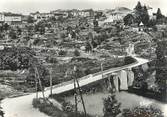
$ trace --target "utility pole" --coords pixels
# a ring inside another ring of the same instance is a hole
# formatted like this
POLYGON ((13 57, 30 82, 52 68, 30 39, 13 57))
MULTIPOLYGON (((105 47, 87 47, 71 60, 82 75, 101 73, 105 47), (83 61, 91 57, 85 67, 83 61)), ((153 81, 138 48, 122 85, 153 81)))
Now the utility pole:
POLYGON ((52 66, 50 70, 49 69, 50 73, 50 94, 52 98, 52 66))
POLYGON ((41 80, 39 76, 39 73, 37 67, 35 67, 35 71, 37 76, 37 81, 38 79, 39 83, 42 93, 44 100, 45 98, 44 91, 41 80))
POLYGON ((101 67, 102 77, 103 79, 103 62, 101 62, 101 67))
POLYGON ((103 72, 104 68, 103 70, 103 65, 105 61, 105 59, 102 59, 101 62, 100 66, 102 75, 102 79, 103 77, 103 72))
POLYGON ((85 117, 87 116, 86 111, 85 105, 82 94, 82 91, 79 84, 76 73, 77 73, 77 69, 75 65, 74 67, 73 77, 74 81, 74 88, 75 94, 74 92, 75 104, 75 117, 78 117, 78 103, 81 103, 83 107, 84 111, 85 117), (79 96, 81 100, 78 100, 78 98, 79 96))
POLYGON ((35 81, 36 93, 36 98, 38 98, 38 79, 36 77, 36 73, 35 75, 35 81))

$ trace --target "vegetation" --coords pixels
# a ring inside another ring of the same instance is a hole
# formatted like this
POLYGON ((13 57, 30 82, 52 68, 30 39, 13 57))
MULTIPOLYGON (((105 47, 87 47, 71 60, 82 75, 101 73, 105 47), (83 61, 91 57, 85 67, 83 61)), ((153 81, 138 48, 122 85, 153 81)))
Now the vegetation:
POLYGON ((16 39, 17 38, 17 34, 16 33, 12 28, 9 33, 9 37, 12 39, 16 39))
POLYGON ((156 53, 157 57, 156 62, 156 83, 158 84, 160 91, 163 95, 163 97, 166 101, 167 84, 166 85, 167 80, 167 76, 166 78, 167 72, 167 63, 165 55, 166 47, 166 43, 163 41, 161 41, 157 43, 156 53))
POLYGON ((0 55, 1 53, 0 60, 0 69, 3 70, 10 70, 25 69, 25 68, 27 69, 29 67, 30 61, 29 61, 32 56, 33 55, 35 54, 32 50, 28 48, 20 47, 19 48, 15 47, 9 48, 5 47, 4 50, 0 50, 0 55))
POLYGON ((61 50, 57 53, 61 56, 64 56, 68 53, 64 50, 61 50))
POLYGON ((156 108, 152 106, 139 106, 129 109, 123 109, 121 112, 120 107, 121 104, 116 101, 118 100, 116 100, 114 95, 112 96, 107 97, 109 98, 104 99, 104 117, 117 117, 118 115, 122 117, 164 117, 164 116, 161 110, 156 108))
POLYGON ((77 56, 75 57, 80 56, 80 52, 76 49, 74 52, 74 56, 77 56))
POLYGON ((141 4, 142 3, 138 2, 135 8, 136 12, 135 11, 136 17, 135 22, 139 24, 141 22, 143 22, 144 25, 147 25, 149 20, 149 15, 148 14, 147 7, 145 6, 141 6, 141 4))
MULTIPOLYGON (((53 84, 55 84, 65 81, 71 80, 71 75, 72 75, 71 73, 74 66, 78 66, 76 67, 80 70, 78 72, 79 76, 78 78, 101 71, 101 62, 97 60, 93 60, 86 58, 73 58, 69 63, 57 64, 53 66, 53 71, 56 71, 52 74, 53 80, 53 84)), ((123 58, 120 58, 116 60, 110 59, 103 62, 103 70, 105 70, 115 67, 119 67, 127 64, 127 62, 125 62, 123 58)), ((49 79, 47 79, 48 77, 46 79, 47 83, 45 81, 45 85, 46 84, 49 83, 49 79)), ((131 63, 129 62, 133 62, 132 61, 128 61, 129 65, 131 63)), ((134 63, 135 61, 135 60, 133 61, 134 63)), ((125 59, 128 60, 130 59, 125 59)))
MULTIPOLYGON (((33 99, 32 105, 33 103, 34 108, 38 108, 41 112, 43 112, 48 115, 52 117, 75 117, 75 112, 71 111, 73 112, 65 111, 59 109, 50 102, 47 100, 42 99, 44 98, 41 98, 37 99, 33 99)), ((85 117, 84 113, 80 112, 78 112, 77 115, 77 117, 85 117)), ((87 115, 87 117, 91 117, 93 116, 87 115)))
POLYGON ((43 112, 48 115, 52 117, 66 117, 68 116, 56 107, 50 102, 47 100, 47 101, 44 99, 40 98, 38 99, 33 99, 33 102, 32 103, 34 107, 35 108, 39 109, 39 111, 43 112))
POLYGON ((151 27, 157 24, 161 24, 166 23, 166 20, 164 14, 163 16, 159 7, 156 14, 153 15, 156 16, 156 19, 150 19, 148 12, 148 10, 146 6, 144 5, 143 7, 140 2, 138 2, 135 8, 135 10, 134 14, 129 14, 124 17, 124 24, 126 25, 130 25, 136 23, 139 25, 141 22, 146 26, 150 26, 151 27))
POLYGON ((33 17, 29 16, 28 15, 27 22, 30 23, 34 23, 33 17))
POLYGON ((117 117, 117 115, 121 113, 121 112, 120 108, 121 104, 120 102, 119 104, 115 98, 115 95, 112 95, 108 97, 109 98, 104 99, 104 110, 103 108, 104 113, 104 117, 117 117))
POLYGON ((122 113, 122 116, 125 117, 164 117, 160 109, 155 108, 151 106, 147 107, 142 106, 144 107, 137 106, 139 107, 135 107, 132 109, 124 109, 122 113))
POLYGON ((124 64, 126 65, 131 64, 135 62, 136 62, 136 60, 130 56, 126 56, 128 57, 125 57, 124 61, 125 63, 124 64))
POLYGON ((161 24, 165 22, 165 17, 166 16, 162 15, 160 8, 158 8, 156 15, 156 22, 157 24, 161 24))

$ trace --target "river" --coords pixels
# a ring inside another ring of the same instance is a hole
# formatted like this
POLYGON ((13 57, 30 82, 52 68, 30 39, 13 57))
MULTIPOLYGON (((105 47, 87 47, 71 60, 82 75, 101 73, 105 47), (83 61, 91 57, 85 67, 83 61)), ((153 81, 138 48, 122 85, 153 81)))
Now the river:
MULTIPOLYGON (((150 99, 140 96, 126 92, 122 92, 124 91, 116 93, 115 92, 116 98, 121 104, 121 110, 125 108, 130 108, 141 105, 141 106, 146 105, 154 105, 152 106, 161 109, 165 116, 166 117, 167 117, 167 104, 164 104, 158 101, 150 99)), ((93 115, 95 115, 101 117, 103 114, 103 99, 109 96, 110 94, 107 92, 97 92, 99 93, 92 94, 86 95, 88 94, 83 94, 83 98, 85 103, 87 113, 93 115)), ((70 96, 65 98, 66 101, 70 101, 73 105, 74 103, 74 96, 70 96)), ((80 103, 78 106, 78 110, 81 111, 83 111, 82 105, 80 103)))

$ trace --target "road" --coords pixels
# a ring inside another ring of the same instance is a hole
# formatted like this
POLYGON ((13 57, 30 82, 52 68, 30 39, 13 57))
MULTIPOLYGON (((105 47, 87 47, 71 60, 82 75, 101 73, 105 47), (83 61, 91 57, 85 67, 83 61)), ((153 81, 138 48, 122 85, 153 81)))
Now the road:
MULTIPOLYGON (((5 114, 4 117, 49 117, 45 114, 40 112, 36 109, 33 108, 32 103, 33 97, 34 99, 36 95, 35 93, 31 93, 31 94, 19 97, 13 98, 7 98, 3 100, 2 99, 1 105, 5 114)), ((97 74, 87 76, 80 79, 79 80, 80 86, 83 86, 88 84, 99 80, 103 78, 102 75, 102 73, 95 73, 97 74)), ((128 65, 123 67, 113 68, 109 70, 104 71, 103 74, 106 74, 122 70, 123 69, 134 67, 141 65, 148 62, 148 60, 143 59, 135 57, 138 62, 134 63, 135 64, 128 65)), ((71 81, 64 83, 54 86, 53 91, 54 94, 58 94, 62 92, 64 92, 70 90, 74 88, 73 86, 73 82, 71 81)), ((45 95, 47 98, 50 94, 50 91, 51 90, 47 89, 45 91, 45 95)), ((167 106, 166 104, 165 110, 167 113, 167 106)), ((42 95, 40 92, 39 97, 42 97, 42 95)))

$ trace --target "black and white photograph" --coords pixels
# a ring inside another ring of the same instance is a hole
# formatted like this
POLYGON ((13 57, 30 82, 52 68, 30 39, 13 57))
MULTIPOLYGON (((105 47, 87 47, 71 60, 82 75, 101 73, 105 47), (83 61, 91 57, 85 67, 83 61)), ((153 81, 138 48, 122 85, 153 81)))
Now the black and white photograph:
POLYGON ((167 0, 0 0, 0 117, 167 117, 167 11, 167 0))

